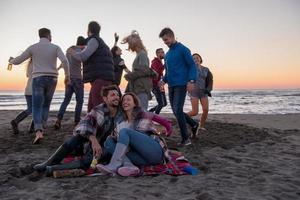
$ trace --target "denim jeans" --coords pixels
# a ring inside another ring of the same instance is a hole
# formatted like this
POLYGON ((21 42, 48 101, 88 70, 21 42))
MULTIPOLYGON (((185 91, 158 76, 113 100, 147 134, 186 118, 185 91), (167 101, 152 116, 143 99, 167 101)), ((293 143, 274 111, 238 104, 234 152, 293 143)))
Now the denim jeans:
POLYGON ((158 86, 154 86, 152 90, 152 91, 156 98, 158 105, 157 105, 149 110, 149 112, 153 112, 157 114, 159 114, 162 108, 166 106, 167 104, 165 92, 160 91, 160 88, 158 86))
POLYGON ((148 99, 148 94, 144 92, 137 94, 137 96, 139 99, 141 108, 146 111, 147 111, 148 107, 149 97, 148 99))
POLYGON ((71 78, 71 82, 67 85, 65 87, 65 96, 63 102, 60 107, 57 118, 60 120, 62 120, 67 107, 71 100, 73 93, 75 93, 76 103, 75 111, 74 122, 79 122, 80 120, 81 113, 83 104, 84 94, 84 87, 82 79, 75 79, 71 78))
MULTIPOLYGON (((70 154, 76 156, 81 156, 80 161, 82 165, 86 168, 88 168, 90 165, 93 159, 93 151, 91 145, 91 144, 87 138, 83 137, 80 135, 75 135, 77 136, 73 136, 63 143, 63 145, 68 152, 68 154, 70 154)), ((100 162, 109 162, 111 158, 111 154, 110 153, 106 151, 106 149, 101 146, 102 148, 102 153, 100 159, 99 157, 100 162)))
POLYGON ((185 113, 184 113, 186 121, 186 123, 190 125, 192 128, 198 125, 198 123, 192 118, 185 113))
POLYGON ((33 118, 34 122, 35 130, 43 130, 43 125, 45 126, 46 124, 53 95, 54 94, 57 83, 57 77, 49 76, 42 76, 34 78, 33 77, 32 88, 32 94, 33 118))
POLYGON ((27 109, 21 112, 15 117, 14 122, 17 124, 24 120, 27 117, 32 113, 32 96, 30 95, 25 95, 26 100, 27 104, 27 109))
POLYGON ((186 86, 172 86, 174 87, 169 87, 169 99, 172 110, 177 120, 179 127, 182 139, 182 141, 186 140, 189 138, 187 129, 186 120, 185 113, 184 115, 183 108, 186 96, 186 86))
POLYGON ((154 165, 159 164, 163 162, 164 155, 163 150, 158 141, 155 140, 151 137, 143 133, 141 133, 132 129, 124 128, 120 130, 119 135, 118 141, 117 141, 111 137, 108 137, 104 144, 105 150, 110 153, 113 154, 115 149, 116 143, 119 142, 129 147, 129 151, 126 155, 131 161, 134 165, 139 166, 154 165))
POLYGON ((70 155, 71 153, 75 156, 81 156, 80 161, 84 167, 89 167, 93 159, 93 153, 90 143, 86 149, 84 149, 85 144, 88 142, 89 142, 89 140, 79 135, 75 136, 73 136, 66 141, 63 145, 67 150, 69 153, 70 155), (84 151, 85 150, 87 151, 84 151))

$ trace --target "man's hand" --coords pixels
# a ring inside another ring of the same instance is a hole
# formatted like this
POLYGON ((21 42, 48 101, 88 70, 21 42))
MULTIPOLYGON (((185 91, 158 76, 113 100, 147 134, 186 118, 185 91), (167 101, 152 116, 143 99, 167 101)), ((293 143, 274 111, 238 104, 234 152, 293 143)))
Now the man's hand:
POLYGON ((119 35, 116 33, 114 33, 115 43, 116 44, 117 43, 119 39, 119 35))
POLYGON ((70 78, 67 76, 65 76, 64 83, 66 85, 70 84, 70 78))
POLYGON ((194 88, 194 83, 188 82, 187 86, 187 90, 188 92, 192 92, 192 91, 194 88))
POLYGON ((15 58, 11 57, 10 57, 8 61, 9 62, 13 59, 15 58))
POLYGON ((94 135, 91 135, 89 138, 90 142, 91 141, 93 153, 94 157, 100 158, 100 157, 102 153, 102 149, 99 143, 94 135))
POLYGON ((149 69, 152 70, 154 72, 155 76, 156 77, 152 77, 155 78, 157 80, 159 76, 158 72, 157 72, 151 68, 149 69))
POLYGON ((164 88, 165 82, 161 80, 159 83, 159 85, 160 91, 164 92, 165 91, 164 88))

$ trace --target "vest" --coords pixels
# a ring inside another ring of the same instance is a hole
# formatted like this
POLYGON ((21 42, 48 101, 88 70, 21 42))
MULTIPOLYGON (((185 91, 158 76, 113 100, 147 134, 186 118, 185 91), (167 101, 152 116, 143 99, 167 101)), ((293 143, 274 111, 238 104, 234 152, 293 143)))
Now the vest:
POLYGON ((97 79, 101 79, 109 81, 114 81, 114 65, 113 61, 112 54, 109 48, 105 43, 99 36, 95 35, 91 36, 86 40, 88 41, 93 38, 95 38, 98 42, 98 47, 96 51, 84 62, 83 63, 83 79, 84 83, 91 82, 92 82, 97 79))

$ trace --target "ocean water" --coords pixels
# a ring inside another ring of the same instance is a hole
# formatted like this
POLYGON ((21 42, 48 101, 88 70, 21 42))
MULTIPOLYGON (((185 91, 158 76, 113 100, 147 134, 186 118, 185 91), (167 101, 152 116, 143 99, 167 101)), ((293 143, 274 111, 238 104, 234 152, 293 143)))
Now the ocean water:
MULTIPOLYGON (((277 114, 300 113, 300 89, 294 90, 214 90, 212 94, 213 98, 209 98, 209 105, 210 113, 218 114, 222 113, 241 114, 277 114)), ((21 110, 26 108, 26 101, 22 91, 0 91, 0 110, 21 110)), ((60 104, 62 103, 64 96, 64 91, 57 91, 54 95, 50 109, 55 111, 59 110, 60 104)), ((190 98, 187 95, 185 103, 184 110, 187 111, 191 110, 190 98)), ((72 99, 67 109, 69 111, 73 111, 75 107, 75 98, 73 94, 72 99)), ((86 91, 84 101, 83 111, 87 111, 88 91, 86 91)), ((168 105, 162 109, 163 114, 172 112, 168 101, 168 105)), ((155 96, 149 103, 149 109, 156 104, 155 96)))

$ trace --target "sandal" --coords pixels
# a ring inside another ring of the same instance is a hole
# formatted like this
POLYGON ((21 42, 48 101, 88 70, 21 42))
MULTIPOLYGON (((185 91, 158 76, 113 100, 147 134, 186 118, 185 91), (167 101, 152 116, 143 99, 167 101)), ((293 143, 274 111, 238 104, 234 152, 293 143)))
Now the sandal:
POLYGON ((42 130, 38 129, 37 131, 36 129, 36 136, 32 143, 33 144, 39 144, 40 142, 43 138, 43 134, 42 130))

